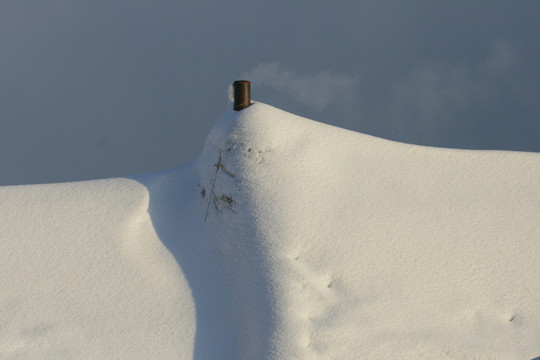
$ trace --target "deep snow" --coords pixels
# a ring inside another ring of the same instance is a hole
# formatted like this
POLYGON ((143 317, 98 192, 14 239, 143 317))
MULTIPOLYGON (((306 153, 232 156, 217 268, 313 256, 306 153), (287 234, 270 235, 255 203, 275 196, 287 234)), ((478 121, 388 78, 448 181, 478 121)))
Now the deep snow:
POLYGON ((470 151, 421 147, 388 141, 314 122, 257 102, 238 113, 229 108, 211 131, 200 157, 179 169, 121 179, 47 185, 0 187, 0 359, 7 359, 239 359, 530 359, 540 355, 540 154, 496 151, 470 151))

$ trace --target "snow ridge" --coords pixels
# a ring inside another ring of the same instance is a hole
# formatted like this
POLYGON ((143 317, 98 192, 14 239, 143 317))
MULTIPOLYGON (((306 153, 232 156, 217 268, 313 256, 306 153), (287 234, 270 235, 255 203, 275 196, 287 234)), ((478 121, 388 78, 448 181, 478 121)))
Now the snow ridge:
POLYGON ((540 154, 496 151, 470 151, 422 147, 392 142, 321 124, 257 102, 238 113, 228 108, 210 133, 199 157, 181 168, 124 179, 0 188, 0 359, 109 359, 296 359, 531 359, 540 356, 540 246, 540 154))
POLYGON ((240 359, 256 358, 270 359, 385 358, 389 357, 458 359, 463 357, 516 359, 538 355, 540 323, 540 290, 532 272, 523 269, 537 269, 540 203, 540 154, 491 151, 469 151, 431 148, 395 143, 313 122, 260 103, 255 103, 241 112, 227 111, 211 132, 201 155, 194 163, 198 185, 201 226, 204 239, 214 251, 225 293, 229 294, 229 311, 234 321, 223 327, 223 334, 233 334, 235 345, 224 350, 240 359), (501 279, 512 285, 501 287, 501 279))

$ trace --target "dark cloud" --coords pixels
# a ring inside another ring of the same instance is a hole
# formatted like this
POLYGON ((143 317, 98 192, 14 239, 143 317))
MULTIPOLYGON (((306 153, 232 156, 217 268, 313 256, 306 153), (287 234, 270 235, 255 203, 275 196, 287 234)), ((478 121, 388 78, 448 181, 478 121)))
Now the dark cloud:
POLYGON ((324 122, 399 141, 438 146, 533 151, 540 152, 540 101, 540 49, 536 44, 540 26, 536 18, 540 7, 536 2, 491 1, 461 2, 366 2, 152 1, 5 1, 0 3, 0 170, 0 184, 66 181, 128 175, 178 166, 196 157, 207 133, 228 104, 226 90, 232 81, 246 74, 252 77, 254 99, 324 122))

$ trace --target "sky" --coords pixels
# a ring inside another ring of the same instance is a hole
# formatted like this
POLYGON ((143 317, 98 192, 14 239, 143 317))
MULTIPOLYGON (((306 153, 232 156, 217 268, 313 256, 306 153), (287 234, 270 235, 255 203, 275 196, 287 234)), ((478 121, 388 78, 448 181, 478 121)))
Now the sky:
POLYGON ((540 46, 538 42, 540 1, 512 1, 438 2, 426 1, 149 1, 63 1, 27 1, 7 0, 0 3, 0 185, 60 182, 126 176, 178 167, 196 158, 210 129, 229 105, 228 88, 235 79, 251 80, 253 99, 321 122, 388 139, 422 145, 458 148, 540 152, 540 46))

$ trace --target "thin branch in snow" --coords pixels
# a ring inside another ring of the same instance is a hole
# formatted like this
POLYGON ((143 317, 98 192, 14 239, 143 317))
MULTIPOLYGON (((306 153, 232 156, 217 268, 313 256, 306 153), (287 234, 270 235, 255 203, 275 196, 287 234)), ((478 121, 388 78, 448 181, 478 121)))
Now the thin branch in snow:
POLYGON ((212 185, 208 201, 204 222, 206 221, 209 211, 210 204, 215 196, 214 192, 215 184, 217 177, 217 173, 222 165, 221 163, 222 159, 222 154, 220 149, 219 152, 219 158, 218 163, 214 165, 216 168, 213 179, 212 180, 212 185))

